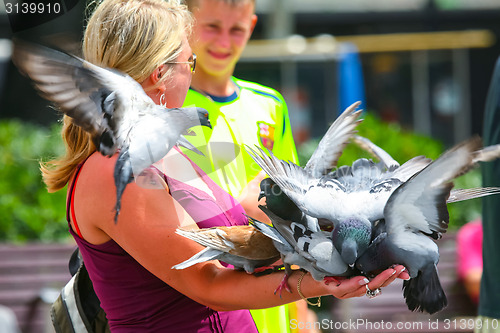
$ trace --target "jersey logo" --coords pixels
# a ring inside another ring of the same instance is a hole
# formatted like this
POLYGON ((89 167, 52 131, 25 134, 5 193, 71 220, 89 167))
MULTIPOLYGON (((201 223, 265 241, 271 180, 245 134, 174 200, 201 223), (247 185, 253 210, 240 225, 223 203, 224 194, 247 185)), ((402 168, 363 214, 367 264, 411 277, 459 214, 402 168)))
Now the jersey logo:
POLYGON ((258 122, 259 130, 259 135, 262 145, 268 149, 271 150, 273 149, 274 141, 274 137, 275 127, 263 122, 258 122))

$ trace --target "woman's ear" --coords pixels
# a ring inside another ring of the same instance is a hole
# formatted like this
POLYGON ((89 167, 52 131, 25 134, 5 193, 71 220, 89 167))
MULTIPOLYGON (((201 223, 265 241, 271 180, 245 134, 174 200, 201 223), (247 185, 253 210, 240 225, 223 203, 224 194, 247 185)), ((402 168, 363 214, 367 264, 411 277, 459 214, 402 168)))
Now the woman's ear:
POLYGON ((252 18, 251 19, 250 35, 252 34, 256 25, 258 18, 256 14, 253 14, 252 18))
POLYGON ((161 91, 164 91, 166 88, 161 79, 164 74, 164 65, 161 65, 158 67, 150 74, 149 79, 152 85, 154 86, 161 91))

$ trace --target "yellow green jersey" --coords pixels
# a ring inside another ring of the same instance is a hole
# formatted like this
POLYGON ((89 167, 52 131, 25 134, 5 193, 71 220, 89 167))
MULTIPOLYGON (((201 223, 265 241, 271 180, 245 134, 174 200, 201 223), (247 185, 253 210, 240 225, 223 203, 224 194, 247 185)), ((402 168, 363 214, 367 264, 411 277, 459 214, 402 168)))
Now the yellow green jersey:
POLYGON ((263 149, 272 150, 273 154, 281 159, 298 163, 297 153, 293 139, 286 103, 281 95, 275 90, 256 83, 233 78, 233 82, 237 88, 235 93, 231 96, 222 98, 212 96, 190 89, 183 106, 195 106, 207 109, 212 129, 204 126, 192 128, 197 136, 185 136, 188 140, 203 152, 205 156, 201 156, 185 150, 188 156, 199 166, 220 186, 235 197, 239 196, 245 187, 261 170, 242 146, 247 145, 253 148, 257 145, 263 149))

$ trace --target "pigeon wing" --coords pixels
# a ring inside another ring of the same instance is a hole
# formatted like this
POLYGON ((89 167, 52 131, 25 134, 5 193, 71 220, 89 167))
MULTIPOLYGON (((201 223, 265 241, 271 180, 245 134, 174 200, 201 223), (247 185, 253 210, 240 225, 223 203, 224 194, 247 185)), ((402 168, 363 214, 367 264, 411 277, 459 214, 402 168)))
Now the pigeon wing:
POLYGON ((144 112, 140 114, 139 121, 133 126, 129 130, 127 138, 130 146, 130 156, 134 175, 138 175, 147 167, 163 158, 180 139, 182 134, 189 128, 194 126, 201 125, 201 121, 206 113, 206 110, 199 108, 175 108, 169 109, 155 105, 150 108, 148 113, 144 112))
POLYGON ((31 79, 41 96, 55 104, 60 110, 73 119, 74 123, 90 133, 93 141, 99 151, 105 155, 112 156, 121 145, 118 130, 122 126, 123 114, 117 114, 117 110, 124 110, 124 104, 134 96, 137 103, 148 103, 147 96, 138 83, 128 76, 117 71, 101 68, 79 58, 59 51, 18 41, 14 43, 13 61, 22 73, 31 79))
POLYGON ((399 180, 405 182, 414 175, 426 167, 432 160, 423 156, 418 156, 409 160, 405 163, 393 171, 386 174, 387 177, 394 178, 399 180))
POLYGON ((326 174, 336 167, 339 158, 346 145, 348 144, 350 138, 354 135, 356 126, 362 121, 359 118, 361 114, 361 110, 355 111, 362 102, 356 102, 350 106, 335 120, 319 143, 318 146, 310 158, 305 167, 311 174, 314 177, 318 178, 326 174))
POLYGON ((379 160, 384 165, 387 170, 393 170, 401 165, 395 160, 385 151, 383 149, 376 145, 368 139, 358 135, 354 135, 352 139, 360 147, 368 152, 379 160))
POLYGON ((493 145, 485 147, 479 150, 474 153, 474 162, 486 162, 491 161, 500 157, 500 144, 496 144, 498 145, 493 145))
POLYGON ((475 137, 460 144, 446 152, 394 191, 387 203, 384 212, 388 234, 393 233, 404 232, 408 230, 419 231, 437 239, 448 228, 449 216, 446 204, 448 197, 453 186, 452 180, 470 170, 473 165, 473 153, 481 144, 480 139, 475 137))
POLYGON ((256 150, 254 150, 248 146, 245 146, 245 149, 254 160, 291 200, 303 211, 302 199, 304 194, 315 179, 306 170, 291 162, 285 162, 275 157, 273 153, 270 150, 268 156, 261 148, 256 146, 256 150))
POLYGON ((478 198, 491 195, 500 194, 500 187, 479 187, 481 188, 459 189, 453 189, 450 194, 449 198, 447 199, 447 203, 450 203, 462 201, 478 198))

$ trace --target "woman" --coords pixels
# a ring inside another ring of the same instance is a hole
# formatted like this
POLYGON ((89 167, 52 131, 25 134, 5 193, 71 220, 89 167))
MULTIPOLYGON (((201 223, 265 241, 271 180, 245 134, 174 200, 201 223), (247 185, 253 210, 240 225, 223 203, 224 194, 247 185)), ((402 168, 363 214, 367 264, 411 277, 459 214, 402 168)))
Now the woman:
MULTIPOLYGON (((133 183, 128 186, 122 198, 122 208, 116 225, 114 221, 114 206, 116 199, 113 173, 116 157, 109 159, 97 153, 88 135, 65 116, 63 134, 67 149, 66 156, 42 165, 42 171, 49 191, 57 191, 68 185, 70 231, 79 246, 97 294, 106 313, 112 332, 257 332, 247 309, 271 307, 300 299, 298 291, 284 292, 281 297, 272 293, 283 277, 283 272, 257 277, 223 267, 219 262, 205 262, 183 270, 171 270, 172 266, 185 260, 201 250, 201 246, 174 233, 177 227, 194 225, 196 220, 201 227, 244 224, 243 209, 178 150, 172 149, 167 157, 169 164, 166 190, 154 190, 143 188, 133 183), (178 180, 192 180, 187 184, 178 180)), ((83 48, 85 59, 100 66, 114 68, 126 73, 139 82, 154 102, 171 107, 181 107, 191 81, 192 54, 186 35, 191 23, 189 12, 175 1, 149 0, 103 0, 92 15, 85 32, 83 48)), ((306 297, 329 295, 345 298, 364 295, 368 287, 372 290, 387 285, 401 274, 403 266, 385 271, 369 282, 362 276, 344 280, 338 285, 314 281, 308 273, 299 286, 306 297)), ((297 286, 299 274, 292 274, 289 280, 290 286, 297 286)))

